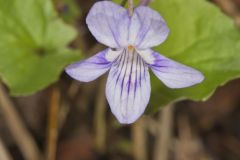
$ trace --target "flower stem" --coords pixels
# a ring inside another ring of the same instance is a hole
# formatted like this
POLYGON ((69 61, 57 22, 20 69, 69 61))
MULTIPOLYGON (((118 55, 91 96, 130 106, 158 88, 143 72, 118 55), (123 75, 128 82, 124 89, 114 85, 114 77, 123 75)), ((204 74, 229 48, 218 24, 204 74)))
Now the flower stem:
POLYGON ((169 158, 169 152, 170 146, 172 146, 173 141, 172 136, 173 122, 173 118, 174 104, 170 104, 164 108, 160 114, 159 118, 160 124, 159 128, 158 129, 158 135, 156 140, 156 144, 154 152, 154 160, 168 160, 169 158))
POLYGON ((133 15, 134 5, 133 0, 128 0, 128 5, 129 15, 132 16, 133 15))
POLYGON ((132 140, 132 145, 133 155, 134 159, 139 160, 145 160, 149 159, 147 157, 147 138, 146 140, 147 136, 146 125, 146 121, 142 116, 134 125, 133 124, 131 128, 132 140))
POLYGON ((102 94, 105 90, 105 85, 106 79, 104 78, 102 78, 100 82, 99 89, 98 94, 97 92, 97 97, 95 105, 94 117, 95 127, 94 125, 95 131, 95 143, 97 151, 101 154, 105 154, 106 153, 107 143, 107 129, 106 112, 106 105, 105 96, 106 95, 102 94))
POLYGON ((57 87, 58 86, 53 86, 52 91, 51 89, 51 94, 49 103, 49 107, 48 124, 47 141, 46 155, 46 159, 49 160, 55 160, 56 158, 57 139, 58 137, 58 123, 59 109, 60 93, 57 87))
POLYGON ((0 110, 2 114, 8 128, 11 133, 13 138, 18 146, 23 155, 24 159, 29 160, 37 160, 42 159, 41 154, 37 145, 34 139, 31 134, 28 130, 23 121, 21 117, 18 113, 14 104, 1 83, 0 84, 0 110))

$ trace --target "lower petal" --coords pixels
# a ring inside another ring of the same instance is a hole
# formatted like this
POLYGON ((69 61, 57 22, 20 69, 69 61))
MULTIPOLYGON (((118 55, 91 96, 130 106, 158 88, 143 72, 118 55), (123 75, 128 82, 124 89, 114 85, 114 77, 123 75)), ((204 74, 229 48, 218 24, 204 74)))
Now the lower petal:
POLYGON ((65 70, 67 74, 71 76, 73 78, 79 81, 86 82, 88 82, 94 80, 109 70, 113 61, 118 57, 121 52, 122 51, 112 51, 111 49, 107 49, 100 52, 94 56, 89 58, 86 60, 81 61, 68 66, 65 70))
POLYGON ((156 52, 152 51, 151 50, 152 53, 151 54, 154 60, 154 61, 150 66, 153 72, 164 84, 170 88, 183 88, 187 87, 200 83, 204 80, 204 77, 202 73, 192 68, 179 63, 169 59, 163 56, 156 52))
POLYGON ((138 119, 143 113, 149 101, 151 88, 150 85, 150 79, 148 69, 148 67, 140 56, 136 52, 128 53, 126 49, 122 55, 118 57, 117 61, 114 62, 112 66, 108 77, 106 89, 106 93, 107 99, 111 108, 111 110, 116 117, 120 123, 127 124, 132 123, 138 119))

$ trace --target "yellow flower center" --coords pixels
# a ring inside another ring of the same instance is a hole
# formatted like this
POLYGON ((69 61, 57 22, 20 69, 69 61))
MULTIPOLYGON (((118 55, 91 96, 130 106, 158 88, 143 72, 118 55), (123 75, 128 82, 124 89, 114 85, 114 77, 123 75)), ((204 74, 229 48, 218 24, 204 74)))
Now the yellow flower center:
POLYGON ((129 51, 133 51, 135 47, 132 45, 128 45, 128 49, 129 51))

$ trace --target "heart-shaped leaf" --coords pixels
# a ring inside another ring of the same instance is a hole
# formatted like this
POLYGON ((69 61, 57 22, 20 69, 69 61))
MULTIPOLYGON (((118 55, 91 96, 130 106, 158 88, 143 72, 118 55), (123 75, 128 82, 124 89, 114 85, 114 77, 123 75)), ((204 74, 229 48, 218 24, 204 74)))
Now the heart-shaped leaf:
POLYGON ((58 16, 53 7, 51 0, 26 0, 22 1, 18 0, 0 0, 0 76, 5 83, 9 86, 10 90, 13 95, 24 95, 33 93, 43 88, 56 81, 65 66, 74 60, 79 59, 80 53, 75 53, 79 51, 70 50, 67 46, 74 38, 76 34, 75 30, 71 27, 65 24, 58 16))
POLYGON ((204 82, 198 85, 184 89, 167 89, 157 78, 152 78, 152 96, 149 111, 157 110, 160 106, 163 106, 172 101, 179 99, 186 98, 196 100, 203 100, 208 98, 218 86, 222 85, 228 81, 235 78, 240 77, 240 34, 229 17, 225 15, 213 4, 204 0, 158 0, 160 1, 155 0, 150 5, 161 14, 167 22, 171 31, 168 40, 163 44, 155 49, 162 54, 179 62, 188 65, 201 71, 205 76, 204 82))

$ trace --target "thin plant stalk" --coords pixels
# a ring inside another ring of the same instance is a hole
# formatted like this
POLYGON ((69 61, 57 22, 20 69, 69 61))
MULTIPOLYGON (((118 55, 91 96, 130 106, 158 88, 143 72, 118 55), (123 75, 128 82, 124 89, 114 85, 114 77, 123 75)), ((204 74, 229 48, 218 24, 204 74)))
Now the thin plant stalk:
POLYGON ((129 15, 132 16, 134 11, 134 5, 133 0, 128 0, 128 7, 129 15))
POLYGON ((145 120, 142 116, 136 123, 132 125, 131 131, 133 144, 132 148, 133 150, 133 156, 135 160, 147 160, 147 147, 146 141, 147 135, 145 124, 145 120))
POLYGON ((0 159, 3 160, 13 160, 9 152, 8 151, 7 147, 5 146, 1 139, 0 140, 0 159))
POLYGON ((58 121, 59 109, 60 93, 58 89, 54 86, 52 89, 50 98, 49 109, 48 122, 47 139, 46 157, 46 160, 55 160, 56 158, 57 139, 58 135, 58 121))
POLYGON ((165 107, 164 108, 160 114, 159 118, 160 126, 158 127, 158 131, 157 135, 156 144, 154 150, 154 160, 168 160, 169 158, 169 150, 172 143, 172 132, 173 110, 174 106, 175 105, 171 104, 165 107))
POLYGON ((106 108, 107 104, 105 99, 105 95, 103 94, 105 89, 105 83, 106 79, 104 78, 103 77, 100 81, 99 89, 97 95, 95 106, 94 118, 95 126, 94 125, 95 131, 95 142, 96 148, 99 153, 104 154, 106 151, 106 139, 107 137, 106 132, 107 128, 106 119, 106 108))
POLYGON ((40 160, 41 158, 41 154, 37 145, 34 139, 24 124, 24 123, 20 116, 16 110, 14 104, 11 100, 4 88, 0 83, 0 109, 4 116, 5 123, 6 123, 11 133, 13 138, 16 142, 19 148, 22 153, 24 158, 27 160, 40 160))

